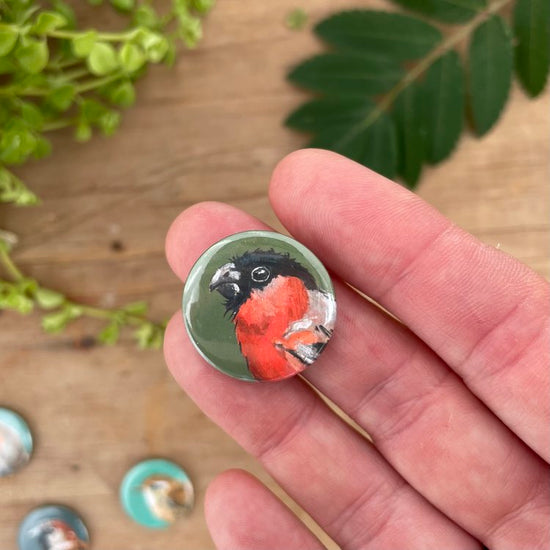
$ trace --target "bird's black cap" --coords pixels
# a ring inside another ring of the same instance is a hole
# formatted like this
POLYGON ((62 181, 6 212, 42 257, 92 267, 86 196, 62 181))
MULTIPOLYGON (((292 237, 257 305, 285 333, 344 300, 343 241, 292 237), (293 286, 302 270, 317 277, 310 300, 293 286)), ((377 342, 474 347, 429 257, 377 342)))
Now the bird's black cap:
POLYGON ((278 252, 273 249, 266 250, 256 249, 230 259, 230 263, 222 267, 227 269, 220 268, 211 282, 210 289, 219 291, 226 299, 226 311, 235 316, 243 303, 249 298, 252 291, 256 289, 260 290, 265 287, 274 279, 279 276, 295 277, 300 279, 308 290, 314 290, 318 288, 315 279, 305 267, 287 253, 278 252))

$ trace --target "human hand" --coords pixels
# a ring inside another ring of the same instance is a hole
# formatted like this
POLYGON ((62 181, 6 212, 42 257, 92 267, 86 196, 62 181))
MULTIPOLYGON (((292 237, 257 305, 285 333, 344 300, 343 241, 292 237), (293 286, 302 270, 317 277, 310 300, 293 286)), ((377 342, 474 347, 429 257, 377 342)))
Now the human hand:
MULTIPOLYGON (((179 312, 169 324, 165 340, 165 357, 174 377, 200 408, 260 461, 268 471, 341 547, 354 550, 475 549, 483 544, 492 549, 543 549, 550 544, 550 500, 548 463, 550 456, 549 286, 542 278, 514 259, 460 230, 416 195, 349 160, 326 151, 306 150, 289 155, 275 169, 269 193, 275 212, 292 235, 313 251, 334 275, 338 317, 333 338, 316 364, 302 375, 373 436, 373 445, 338 417, 299 377, 276 383, 247 383, 229 378, 204 363, 188 338, 179 312), (403 326, 342 282, 362 291, 404 322, 403 326)), ((208 489, 205 515, 215 543, 220 550, 304 550, 321 548, 320 543, 278 499, 253 477, 241 471, 226 471, 208 489)), ((170 266, 183 281, 199 255, 217 240, 240 231, 266 228, 260 221, 235 208, 220 203, 201 203, 186 210, 174 223, 166 240, 170 266)))

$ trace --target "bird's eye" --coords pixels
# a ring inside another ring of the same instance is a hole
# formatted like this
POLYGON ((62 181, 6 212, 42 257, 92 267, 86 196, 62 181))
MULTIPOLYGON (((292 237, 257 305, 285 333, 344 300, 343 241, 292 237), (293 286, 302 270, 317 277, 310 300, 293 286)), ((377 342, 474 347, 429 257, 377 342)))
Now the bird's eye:
POLYGON ((271 274, 269 269, 263 266, 261 266, 253 269, 251 273, 252 280, 256 282, 264 282, 268 280, 271 274))

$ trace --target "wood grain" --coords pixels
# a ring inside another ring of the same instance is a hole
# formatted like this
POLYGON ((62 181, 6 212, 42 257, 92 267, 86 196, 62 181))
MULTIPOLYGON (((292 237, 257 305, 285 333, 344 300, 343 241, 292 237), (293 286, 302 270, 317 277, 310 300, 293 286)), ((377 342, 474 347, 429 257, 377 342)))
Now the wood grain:
MULTIPOLYGON (((284 76, 289 67, 319 47, 309 32, 291 32, 283 26, 286 14, 295 7, 295 1, 220 1, 206 24, 205 39, 200 48, 183 56, 173 71, 157 66, 139 85, 137 106, 126 113, 120 132, 111 139, 94 138, 90 144, 77 145, 66 132, 55 136, 53 157, 26 167, 19 173, 43 199, 42 207, 34 209, 1 208, 1 224, 22 236, 16 258, 24 270, 51 287, 63 289, 76 300, 108 306, 138 299, 150 300, 154 316, 166 317, 179 307, 181 286, 167 267, 163 254, 163 239, 171 220, 185 207, 202 199, 231 202, 280 229, 265 195, 271 171, 280 157, 304 144, 303 138, 282 128, 281 119, 306 96, 286 83, 284 76), (113 250, 113 240, 122 244, 122 250, 113 250)), ((170 378, 160 353, 135 351, 129 340, 112 349, 82 348, 77 343, 98 328, 91 322, 78 323, 62 336, 52 337, 41 334, 38 316, 0 315, 0 403, 18 410, 29 419, 37 437, 36 455, 28 469, 13 478, 0 480, 0 549, 14 548, 17 525, 31 507, 45 501, 63 502, 81 510, 92 532, 96 547, 104 550, 213 549, 202 514, 202 501, 207 484, 216 474, 230 467, 246 468, 282 494, 259 466, 204 416, 170 378), (134 462, 156 454, 177 460, 188 470, 196 485, 198 504, 193 516, 165 532, 151 532, 132 524, 119 507, 117 492, 123 474, 134 462)), ((481 141, 465 134, 451 160, 426 171, 418 193, 465 229, 522 260, 544 275, 549 276, 549 123, 548 94, 532 102, 515 86, 511 100, 497 128, 481 141)), ((303 5, 313 22, 339 8, 355 6, 390 8, 384 2, 311 0, 303 5)))

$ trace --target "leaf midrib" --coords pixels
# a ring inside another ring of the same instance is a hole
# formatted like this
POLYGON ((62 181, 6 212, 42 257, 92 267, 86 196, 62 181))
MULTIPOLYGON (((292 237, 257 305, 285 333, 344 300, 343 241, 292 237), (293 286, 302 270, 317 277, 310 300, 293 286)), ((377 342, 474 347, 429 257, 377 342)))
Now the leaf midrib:
POLYGON ((482 11, 478 10, 477 10, 470 5, 468 5, 464 3, 459 0, 446 0, 447 3, 464 9, 474 13, 482 13, 482 11))
POLYGON ((334 72, 327 73, 327 76, 338 78, 344 80, 361 81, 359 80, 372 81, 385 81, 389 78, 394 77, 401 73, 394 71, 390 71, 381 74, 379 71, 377 73, 373 73, 365 74, 364 72, 358 73, 352 73, 348 72, 344 73, 334 72))

